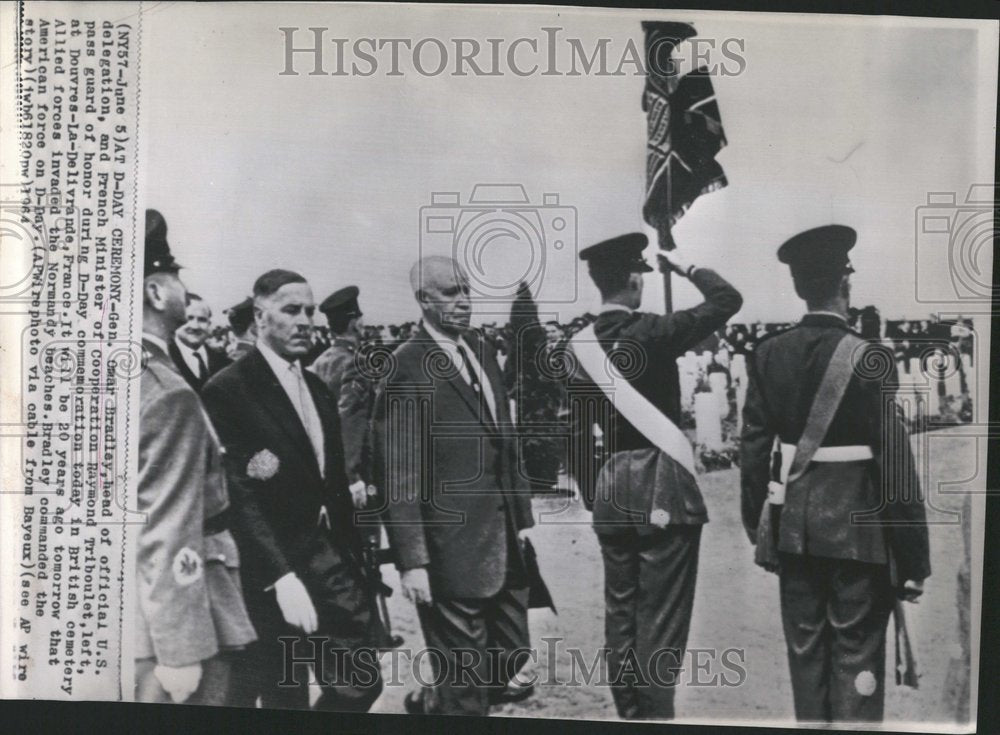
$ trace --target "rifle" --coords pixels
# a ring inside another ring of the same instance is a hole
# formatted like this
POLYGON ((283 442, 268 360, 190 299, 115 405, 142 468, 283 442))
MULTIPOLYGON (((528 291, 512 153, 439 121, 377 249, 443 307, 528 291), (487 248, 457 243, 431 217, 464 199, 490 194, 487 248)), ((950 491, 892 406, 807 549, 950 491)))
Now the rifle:
POLYGON ((383 581, 380 567, 384 564, 391 564, 395 562, 395 556, 391 549, 381 547, 381 540, 379 536, 371 534, 365 536, 365 541, 363 558, 368 578, 378 604, 378 614, 385 636, 379 648, 397 648, 405 641, 401 636, 392 634, 391 622, 386 601, 393 593, 393 589, 383 581))
POLYGON ((905 685, 917 689, 919 676, 917 669, 916 661, 908 633, 902 600, 896 599, 893 614, 895 626, 896 641, 895 672, 897 685, 905 685))

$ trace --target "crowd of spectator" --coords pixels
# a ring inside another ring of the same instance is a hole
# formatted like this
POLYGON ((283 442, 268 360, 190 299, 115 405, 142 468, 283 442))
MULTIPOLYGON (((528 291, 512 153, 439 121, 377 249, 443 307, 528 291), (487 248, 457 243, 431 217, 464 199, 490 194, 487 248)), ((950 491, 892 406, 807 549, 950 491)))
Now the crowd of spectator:
MULTIPOLYGON (((974 360, 972 321, 961 317, 950 320, 941 320, 931 317, 915 320, 882 320, 876 307, 868 306, 861 309, 851 309, 850 326, 867 339, 875 339, 892 346, 896 359, 904 365, 907 372, 910 358, 919 358, 936 348, 947 349, 974 360)), ((755 322, 751 323, 732 323, 706 339, 694 352, 728 352, 730 356, 751 353, 759 340, 793 326, 791 322, 755 322)), ((416 320, 398 324, 364 326, 364 342, 391 350, 411 337, 419 324, 416 320)), ((502 367, 517 337, 511 323, 501 324, 491 321, 476 328, 496 351, 502 367)), ((230 324, 215 327, 207 343, 208 349, 232 355, 233 346, 247 327, 227 309, 230 324)), ((554 346, 564 343, 595 319, 594 314, 586 313, 567 322, 548 321, 543 324, 547 343, 554 346)), ((314 328, 314 349, 306 360, 307 364, 330 346, 330 334, 327 325, 317 324, 314 328)))

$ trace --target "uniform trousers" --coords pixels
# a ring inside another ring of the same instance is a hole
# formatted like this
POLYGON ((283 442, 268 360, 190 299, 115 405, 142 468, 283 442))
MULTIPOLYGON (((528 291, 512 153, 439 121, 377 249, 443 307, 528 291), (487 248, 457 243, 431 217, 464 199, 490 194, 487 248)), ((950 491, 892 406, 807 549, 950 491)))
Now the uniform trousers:
POLYGON ((887 565, 840 559, 780 553, 780 594, 782 619, 787 645, 796 717, 800 721, 882 721, 884 697, 886 629, 894 603, 887 565))
POLYGON ((702 525, 673 525, 647 534, 630 531, 599 535, 604 562, 606 615, 605 620, 606 645, 609 650, 608 673, 618 714, 625 719, 673 719, 675 689, 680 677, 689 632, 696 578, 702 525))

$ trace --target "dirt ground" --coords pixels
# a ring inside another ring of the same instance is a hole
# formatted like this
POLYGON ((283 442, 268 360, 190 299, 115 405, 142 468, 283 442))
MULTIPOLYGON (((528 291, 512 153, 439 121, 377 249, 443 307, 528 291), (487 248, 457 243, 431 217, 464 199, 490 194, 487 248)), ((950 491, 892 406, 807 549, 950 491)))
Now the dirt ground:
MULTIPOLYGON (((790 724, 793 717, 792 698, 779 611, 777 578, 754 565, 751 548, 739 518, 739 470, 727 470, 706 474, 699 478, 711 520, 703 532, 689 649, 743 649, 745 676, 737 686, 723 686, 722 681, 737 682, 736 671, 701 653, 706 666, 695 680, 686 672, 676 698, 678 721, 698 722, 752 720, 760 724, 790 724)), ((603 644, 603 571, 599 547, 587 514, 578 501, 566 498, 535 499, 537 526, 531 531, 542 571, 559 611, 531 610, 530 621, 533 644, 539 651, 536 694, 525 702, 493 708, 493 715, 579 719, 617 719, 608 687, 596 683, 578 686, 554 683, 571 678, 571 658, 566 648, 579 648, 588 663, 603 644)), ((887 659, 886 723, 923 729, 955 726, 943 694, 949 661, 960 652, 957 627, 956 576, 963 552, 959 519, 946 513, 961 508, 962 495, 934 491, 939 481, 968 479, 976 460, 974 443, 938 432, 928 439, 931 474, 921 480, 934 508, 929 513, 933 575, 919 604, 905 606, 921 679, 919 691, 896 685, 893 679, 894 637, 890 620, 887 659)), ((383 674, 388 686, 372 711, 402 713, 404 694, 415 686, 411 660, 405 653, 383 657, 383 674)), ((405 637, 404 649, 419 649, 423 643, 414 608, 397 593, 388 600, 394 631, 405 637)), ((384 567, 386 582, 398 591, 398 577, 390 567, 384 567)))

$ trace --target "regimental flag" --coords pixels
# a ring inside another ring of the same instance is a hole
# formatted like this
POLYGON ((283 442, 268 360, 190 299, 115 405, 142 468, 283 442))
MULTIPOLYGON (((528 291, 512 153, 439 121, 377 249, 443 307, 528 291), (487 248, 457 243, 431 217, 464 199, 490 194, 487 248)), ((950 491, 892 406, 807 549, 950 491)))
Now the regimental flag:
POLYGON ((641 106, 647 115, 647 139, 646 196, 643 211, 644 220, 659 231, 659 247, 670 250, 675 246, 670 230, 699 196, 726 186, 726 176, 714 157, 726 143, 713 87, 707 68, 703 66, 681 77, 677 69, 677 60, 671 56, 680 42, 697 34, 690 24, 675 22, 644 22, 647 78, 641 106))

